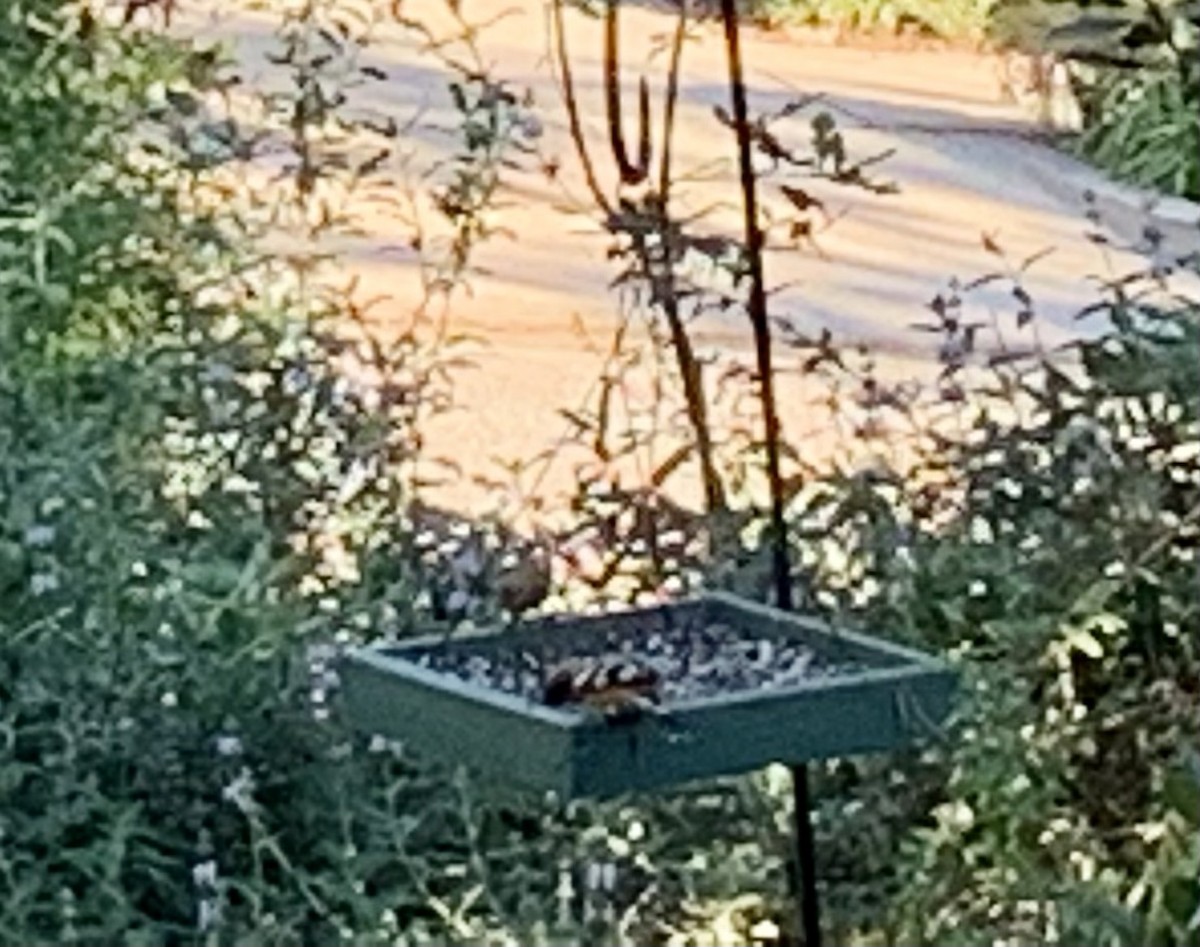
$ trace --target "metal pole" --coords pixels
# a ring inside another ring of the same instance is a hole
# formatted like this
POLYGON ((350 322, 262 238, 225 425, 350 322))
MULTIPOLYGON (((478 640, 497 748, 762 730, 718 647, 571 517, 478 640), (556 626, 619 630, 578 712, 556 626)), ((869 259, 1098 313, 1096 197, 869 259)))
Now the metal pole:
POLYGON ((767 475, 770 487, 770 518, 772 541, 772 568, 776 605, 783 610, 791 610, 793 606, 780 462, 780 425, 774 392, 770 328, 762 258, 764 237, 759 225, 756 186, 748 112, 740 51, 739 30, 735 0, 721 0, 729 65, 729 76, 734 127, 738 143, 740 178, 743 202, 746 259, 750 284, 747 308, 754 335, 760 400, 763 414, 767 475))
POLYGON ((805 947, 821 947, 820 913, 816 879, 815 852, 810 803, 807 765, 801 764, 791 767, 793 787, 794 812, 795 854, 798 869, 800 888, 800 918, 805 947))
MULTIPOLYGON (((750 281, 748 312, 753 327, 765 434, 767 472, 771 495, 772 562, 776 604, 781 609, 792 610, 793 600, 780 464, 780 425, 774 393, 771 342, 762 259, 763 236, 758 219, 756 184, 749 130, 749 120, 741 58, 736 0, 720 0, 727 49, 733 122, 737 137, 743 205, 746 250, 750 281)), ((813 834, 807 768, 802 764, 792 766, 796 856, 801 896, 799 909, 805 947, 820 947, 821 943, 813 834)))

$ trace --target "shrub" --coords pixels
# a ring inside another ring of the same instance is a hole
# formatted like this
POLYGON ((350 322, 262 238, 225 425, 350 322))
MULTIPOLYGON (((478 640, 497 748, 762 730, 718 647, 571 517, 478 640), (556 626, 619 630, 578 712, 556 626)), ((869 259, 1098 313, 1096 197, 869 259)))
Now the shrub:
POLYGON ((1065 59, 1071 65, 1072 83, 1083 112, 1083 130, 1076 144, 1081 153, 1121 178, 1172 194, 1200 198, 1200 58, 1197 53, 1200 31, 1200 12, 1195 5, 1181 2, 1123 3, 1068 3, 1049 0, 997 5, 991 30, 999 40, 1038 53, 1048 53, 1065 59))
POLYGON ((992 0, 839 0, 753 0, 746 4, 750 16, 767 24, 790 22, 813 24, 829 24, 866 30, 879 29, 892 31, 913 30, 949 39, 977 39, 983 37, 992 0))
MULTIPOLYGON (((1193 874, 1200 847, 1184 839, 1186 777, 1175 774, 1200 736, 1194 709, 1200 689, 1199 614, 1194 593, 1200 532, 1200 382, 1195 356, 1200 343, 1194 298, 1155 307, 1145 295, 1156 280, 1149 275, 1122 280, 1093 310, 1109 327, 1078 346, 1070 363, 1060 356, 978 355, 991 380, 967 386, 948 405, 959 433, 935 437, 912 468, 881 469, 813 487, 797 512, 802 546, 841 546, 838 557, 809 556, 831 605, 918 644, 943 650, 959 664, 964 678, 957 729, 950 740, 903 767, 837 767, 827 841, 835 865, 854 857, 855 874, 873 863, 875 904, 900 942, 1185 943, 1200 925, 1193 874), (824 573, 831 561, 852 563, 853 575, 824 573)), ((933 325, 953 343, 970 321, 966 293, 941 298, 933 325)), ((952 361, 946 378, 965 378, 963 364, 952 361)), ((860 904, 862 874, 848 892, 860 904)))
MULTIPOLYGON (((222 166, 250 148, 251 133, 218 112, 226 82, 218 53, 106 27, 70 4, 33 0, 12 7, 0 23, 1 77, 0 390, 0 725, 6 749, 0 761, 0 930, 10 943, 327 942, 353 931, 356 943, 453 926, 432 908, 469 897, 471 882, 433 867, 439 859, 464 865, 474 829, 460 820, 475 809, 388 753, 359 754, 329 714, 335 641, 410 626, 419 578, 404 559, 373 552, 371 573, 359 557, 402 534, 422 418, 444 401, 444 365, 415 328, 390 344, 349 334, 357 312, 345 289, 320 282, 318 250, 265 258, 247 241, 275 222, 315 221, 311 243, 343 193, 326 176, 344 157, 327 151, 343 132, 327 109, 341 89, 318 81, 320 62, 354 66, 352 36, 364 27, 352 6, 309 8, 333 30, 317 32, 311 19, 285 20, 280 33, 297 71, 295 95, 271 99, 264 122, 285 114, 299 171, 284 203, 245 201, 222 166), (351 359, 379 385, 356 384, 347 371, 351 359), (423 852, 406 863, 397 845, 423 852)), ((447 265, 428 264, 435 296, 457 283, 479 229, 474 206, 448 214, 447 265)), ((477 148, 455 171, 466 176, 496 156, 477 148)), ((464 88, 464 110, 475 106, 482 78, 464 88)))

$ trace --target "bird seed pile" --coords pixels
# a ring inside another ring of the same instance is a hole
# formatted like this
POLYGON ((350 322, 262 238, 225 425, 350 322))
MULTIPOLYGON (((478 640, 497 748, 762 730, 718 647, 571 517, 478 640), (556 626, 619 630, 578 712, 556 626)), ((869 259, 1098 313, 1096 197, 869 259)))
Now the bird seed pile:
POLYGON ((652 699, 664 704, 736 692, 777 690, 811 680, 853 672, 860 666, 845 662, 832 663, 799 641, 783 636, 765 636, 721 622, 710 622, 700 614, 685 614, 672 621, 657 613, 644 622, 632 617, 595 636, 559 635, 552 629, 539 636, 514 636, 514 648, 497 647, 493 640, 480 647, 453 643, 411 656, 419 666, 455 676, 474 685, 511 693, 539 703, 559 703, 547 698, 547 682, 562 675, 564 667, 582 678, 596 668, 610 669, 614 684, 619 686, 623 679, 649 675, 656 680, 652 699))

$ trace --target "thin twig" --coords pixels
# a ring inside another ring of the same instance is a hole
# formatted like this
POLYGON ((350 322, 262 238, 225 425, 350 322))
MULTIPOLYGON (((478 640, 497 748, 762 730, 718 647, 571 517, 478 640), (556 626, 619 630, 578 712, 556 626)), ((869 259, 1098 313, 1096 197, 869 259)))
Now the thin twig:
POLYGON ((629 185, 639 184, 645 178, 649 159, 649 149, 648 89, 643 79, 639 86, 639 162, 635 166, 629 159, 623 132, 619 70, 619 0, 607 0, 604 21, 604 85, 606 110, 610 143, 622 183, 629 185))
POLYGON ((660 164, 658 227, 661 244, 664 289, 661 302, 671 336, 684 393, 687 415, 695 436, 705 498, 706 512, 714 513, 725 509, 726 500, 721 478, 716 466, 701 365, 696 357, 679 309, 679 295, 675 271, 675 247, 671 245, 675 237, 671 223, 669 201, 672 180, 671 169, 671 153, 683 48, 687 23, 687 3, 680 3, 668 70, 666 98, 663 125, 663 152, 660 164))
POLYGON ((662 137, 663 141, 660 168, 659 194, 665 211, 667 207, 672 180, 671 173, 671 151, 683 45, 686 36, 687 18, 687 3, 682 1, 679 5, 679 11, 672 43, 665 99, 662 137))
POLYGON ((560 78, 560 85, 568 118, 570 134, 580 161, 587 185, 596 203, 606 214, 611 216, 613 209, 600 187, 585 141, 575 94, 575 89, 566 42, 566 34, 562 8, 563 0, 552 0, 553 23, 560 78))

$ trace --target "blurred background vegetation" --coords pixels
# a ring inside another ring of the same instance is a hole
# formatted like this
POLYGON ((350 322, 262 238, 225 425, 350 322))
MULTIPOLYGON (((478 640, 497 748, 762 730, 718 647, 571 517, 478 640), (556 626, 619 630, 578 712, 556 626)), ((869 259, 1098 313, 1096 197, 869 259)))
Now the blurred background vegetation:
MULTIPOLYGON (((7 0, 0 21, 0 928, 3 943, 284 944, 793 943, 787 784, 778 771, 686 790, 670 798, 592 805, 507 797, 462 775, 427 771, 395 745, 353 738, 337 715, 335 655, 346 644, 444 626, 445 547, 464 527, 421 516, 422 423, 447 404, 457 352, 438 322, 466 281, 507 161, 520 154, 529 126, 520 95, 469 63, 455 74, 460 160, 418 174, 434 215, 413 232, 425 290, 410 327, 384 341, 367 331, 366 305, 322 274, 353 189, 387 188, 378 160, 402 135, 393 124, 343 108, 344 86, 379 79, 362 61, 377 10, 351 0, 298 5, 275 25, 291 86, 246 105, 218 51, 106 22, 60 0, 7 0), (268 194, 227 171, 266 138, 287 154, 284 184, 268 194)), ((1018 273, 992 245, 998 270, 939 299, 927 328, 943 338, 943 381, 925 407, 955 421, 932 430, 912 404, 887 396, 852 354, 813 344, 812 374, 861 390, 868 418, 895 413, 910 445, 905 461, 864 470, 807 471, 794 481, 789 516, 798 574, 810 606, 948 656, 965 677, 956 724, 945 742, 897 759, 830 763, 817 773, 819 859, 834 943, 1185 945, 1200 933, 1200 565, 1200 298, 1154 294, 1165 274, 1156 267, 1100 286, 1089 316, 1098 329, 1065 366, 1048 351, 979 346, 959 315, 975 287, 1006 281, 1021 304, 1018 273)), ((1118 174, 1181 194, 1198 194, 1196 4, 906 2, 764 2, 752 12, 988 36, 1066 58, 1087 119, 1077 147, 1118 174)), ((749 507, 717 559, 647 556, 637 529, 608 539, 631 544, 628 571, 645 584, 708 582, 755 591, 758 517, 749 507)), ((522 541, 500 527, 466 523, 497 562, 522 541)), ((755 448, 721 437, 730 498, 755 448)), ((485 584, 476 617, 499 614, 485 584)), ((606 499, 635 508, 645 494, 606 499)), ((1018 304, 1017 327, 1037 320, 1018 304)), ((687 530, 717 530, 701 516, 687 530)))
POLYGON ((1082 134, 1069 143, 1076 151, 1124 180, 1196 199, 1200 195, 1200 5, 1192 0, 888 0, 746 0, 748 16, 768 25, 800 23, 994 45, 1032 57, 1031 92, 1051 95, 1049 61, 1063 62, 1070 90, 1082 111, 1082 134))

